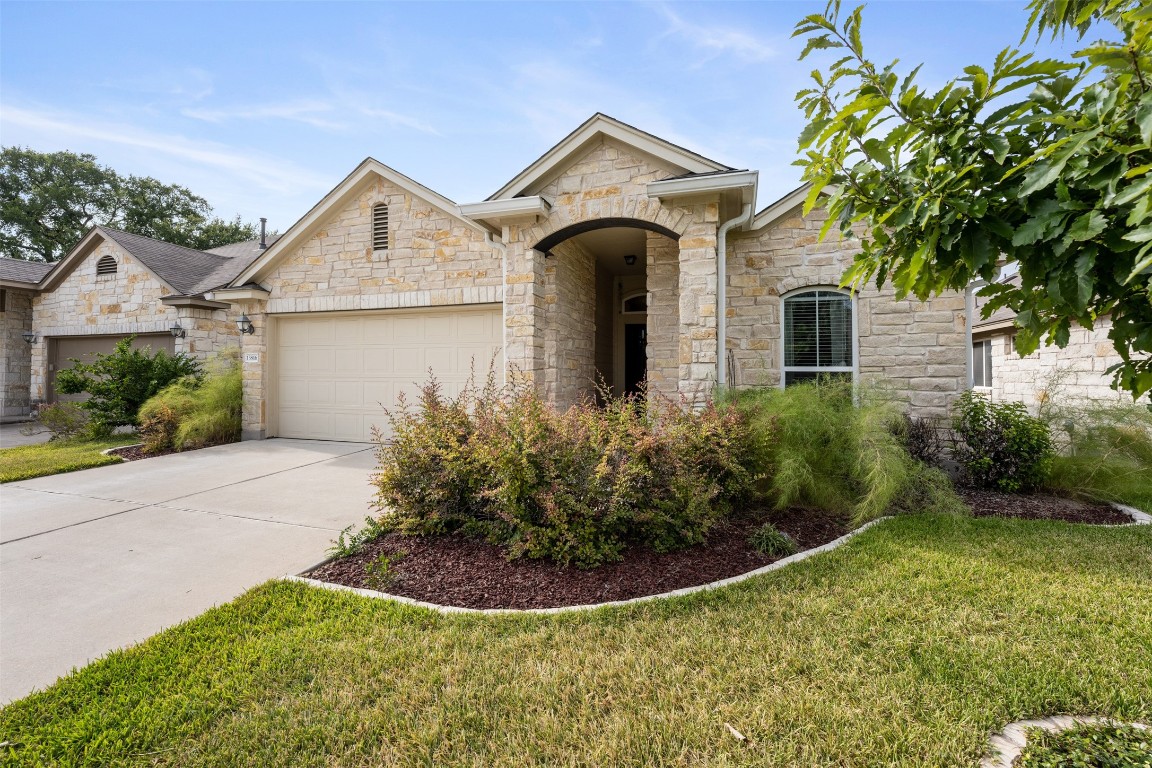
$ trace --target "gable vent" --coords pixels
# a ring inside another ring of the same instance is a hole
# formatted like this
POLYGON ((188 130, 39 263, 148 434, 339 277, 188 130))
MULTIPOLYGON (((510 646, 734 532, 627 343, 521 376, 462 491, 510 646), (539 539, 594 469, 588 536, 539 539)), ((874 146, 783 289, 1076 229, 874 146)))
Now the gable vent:
POLYGON ((383 250, 389 248, 389 237, 388 224, 389 218, 388 205, 383 203, 378 203, 373 208, 373 250, 383 250))
POLYGON ((105 255, 97 261, 96 274, 99 275, 111 275, 117 273, 117 263, 113 256, 109 255, 105 255))

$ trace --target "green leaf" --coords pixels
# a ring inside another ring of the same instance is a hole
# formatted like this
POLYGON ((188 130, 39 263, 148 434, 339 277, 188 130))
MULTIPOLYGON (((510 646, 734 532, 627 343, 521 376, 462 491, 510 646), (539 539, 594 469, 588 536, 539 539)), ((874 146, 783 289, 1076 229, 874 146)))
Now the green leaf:
POLYGON ((1011 146, 1006 138, 998 134, 987 134, 981 138, 982 144, 992 152, 994 160, 998 163, 1003 163, 1011 146))
POLYGON ((1103 232, 1107 225, 1107 219, 1099 211, 1093 211, 1077 218, 1069 228, 1066 234, 1073 241, 1077 242, 1090 240, 1103 232))
POLYGON ((1124 235, 1123 239, 1136 243, 1152 241, 1152 224, 1148 224, 1124 235))
POLYGON ((1136 120, 1141 136, 1142 141, 1146 145, 1152 145, 1152 93, 1144 97, 1137 111, 1136 120))

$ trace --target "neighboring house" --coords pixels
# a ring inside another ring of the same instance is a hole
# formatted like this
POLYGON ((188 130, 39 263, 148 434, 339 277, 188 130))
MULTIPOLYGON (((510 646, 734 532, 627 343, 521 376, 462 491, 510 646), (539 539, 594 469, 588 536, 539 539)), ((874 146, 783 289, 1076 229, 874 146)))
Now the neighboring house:
POLYGON ((655 391, 696 403, 721 386, 778 386, 827 373, 886 382, 916 413, 941 414, 967 385, 967 329, 963 294, 947 294, 926 302, 894 301, 891 289, 850 293, 836 287, 854 252, 852 242, 817 241, 824 212, 801 216, 803 188, 756 213, 758 173, 724 165, 598 113, 483 202, 459 205, 375 160, 368 158, 276 242, 236 275, 229 286, 206 293, 203 300, 230 303, 252 324, 242 339, 245 385, 244 436, 364 440, 388 423, 382 411, 433 371, 451 394, 474 372, 481 382, 491 360, 502 374, 526 380, 561 407, 591 394, 601 379, 617 393, 633 391, 644 378, 655 391))
MULTIPOLYGON (((1075 400, 1128 400, 1129 396, 1111 388, 1112 377, 1106 369, 1122 361, 1108 335, 1111 325, 1109 317, 1099 321, 1091 331, 1074 325, 1070 332, 1069 343, 1064 348, 1043 345, 1030 355, 1020 357, 1014 346, 1016 331, 1014 323, 1015 313, 1006 307, 996 310, 987 320, 980 317, 984 302, 977 294, 972 339, 972 385, 975 390, 987 393, 994 401, 1018 400, 1033 409, 1052 397, 1075 400)), ((1019 278, 1014 276, 1006 279, 1018 282, 1019 278)))
POLYGON ((13 302, 14 313, 5 312, 5 348, 4 415, 6 419, 26 418, 33 403, 57 401, 54 375, 77 359, 90 362, 96 354, 110 352, 123 337, 135 336, 134 346, 185 353, 202 359, 226 346, 238 346, 239 333, 229 305, 205 298, 205 292, 228 283, 263 252, 258 242, 235 244, 203 252, 104 227, 94 227, 59 263, 48 265, 4 259, 0 270, 5 291, 20 294, 13 302), (21 276, 27 278, 19 285, 12 281, 21 276), (28 331, 30 342, 21 337, 28 331))
POLYGON ((52 265, 0 257, 0 315, 3 319, 0 335, 0 354, 2 361, 0 372, 0 422, 27 420, 31 407, 30 379, 32 362, 32 348, 23 335, 33 333, 32 305, 39 283, 50 270, 52 265))

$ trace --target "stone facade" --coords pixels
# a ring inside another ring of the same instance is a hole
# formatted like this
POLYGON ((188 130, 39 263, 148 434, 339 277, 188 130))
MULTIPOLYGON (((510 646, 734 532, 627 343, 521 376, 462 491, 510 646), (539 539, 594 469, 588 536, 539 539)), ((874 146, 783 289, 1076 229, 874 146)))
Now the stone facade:
MULTIPOLYGON (((782 378, 783 354, 782 296, 800 288, 817 287, 836 288, 855 251, 849 243, 838 242, 834 235, 820 243, 818 235, 826 216, 821 208, 804 217, 799 207, 763 230, 733 237, 728 260, 728 348, 734 371, 733 386, 779 386, 782 378)), ((908 403, 911 411, 925 415, 944 415, 952 399, 966 388, 967 372, 964 295, 952 292, 922 303, 914 299, 897 302, 890 284, 882 292, 869 285, 856 296, 855 313, 859 354, 856 365, 861 379, 882 382, 908 403)))
POLYGON ((594 255, 575 241, 569 240, 557 246, 545 267, 544 305, 546 309, 545 322, 545 358, 550 363, 545 370, 544 395, 559 407, 565 408, 595 394, 597 376, 596 361, 596 307, 604 297, 598 296, 596 281, 596 264, 594 255))
POLYGON ((2 327, 0 331, 0 356, 2 363, 0 370, 0 391, 2 395, 2 409, 0 413, 0 421, 17 421, 27 419, 31 410, 30 381, 32 358, 32 347, 23 339, 23 333, 33 330, 32 315, 33 292, 9 288, 4 290, 4 298, 2 310, 2 327))
POLYGON ((648 290, 647 307, 648 362, 646 366, 650 390, 674 398, 679 390, 680 359, 679 246, 676 241, 655 232, 647 232, 646 237, 646 279, 648 290))
POLYGON ((1016 400, 1034 409, 1050 397, 1079 401, 1129 401, 1130 397, 1111 388, 1112 376, 1105 371, 1122 360, 1107 335, 1112 323, 1105 318, 1092 331, 1076 326, 1071 330, 1069 344, 1063 349, 1053 346, 1041 346, 1035 353, 1022 357, 1014 349, 1014 334, 1010 330, 976 335, 977 341, 985 337, 992 342, 992 386, 989 390, 993 400, 1016 400))

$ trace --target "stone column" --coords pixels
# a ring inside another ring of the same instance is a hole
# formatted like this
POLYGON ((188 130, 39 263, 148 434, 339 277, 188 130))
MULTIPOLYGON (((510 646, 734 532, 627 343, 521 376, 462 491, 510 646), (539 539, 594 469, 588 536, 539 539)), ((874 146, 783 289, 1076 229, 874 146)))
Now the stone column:
POLYGON ((516 380, 527 381, 538 387, 542 386, 544 379, 545 295, 545 256, 534 251, 514 235, 507 247, 508 265, 504 295, 505 309, 505 349, 510 383, 516 380))
POLYGON ((248 301, 236 305, 239 310, 247 314, 254 327, 253 334, 240 334, 240 347, 244 394, 242 440, 264 439, 267 435, 268 426, 267 409, 269 373, 268 347, 270 318, 266 311, 268 301, 248 301), (255 359, 249 360, 253 355, 255 359))
MULTIPOLYGON (((0 416, 5 421, 19 421, 28 418, 31 407, 31 376, 33 361, 33 346, 23 339, 23 333, 32 331, 32 293, 8 288, 3 314, 3 323, 0 335, 0 355, 3 359, 0 371, 0 390, 3 394, 2 410, 0 416)), ((43 342, 38 339, 35 346, 42 346, 43 342)))
MULTIPOLYGON (((230 347, 235 348, 240 346, 239 334, 234 321, 228 310, 181 306, 177 308, 179 322, 185 333, 184 337, 176 339, 176 352, 182 352, 203 362, 230 347)), ((239 317, 239 311, 234 316, 239 317)))
POLYGON ((647 328, 647 374, 650 391, 675 398, 678 393, 679 367, 679 248, 677 242, 663 235, 649 231, 646 235, 647 328))
POLYGON ((716 312, 716 263, 718 204, 711 203, 694 207, 694 221, 687 227, 679 242, 679 393, 691 403, 698 405, 712 395, 716 380, 717 345, 716 312))

